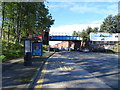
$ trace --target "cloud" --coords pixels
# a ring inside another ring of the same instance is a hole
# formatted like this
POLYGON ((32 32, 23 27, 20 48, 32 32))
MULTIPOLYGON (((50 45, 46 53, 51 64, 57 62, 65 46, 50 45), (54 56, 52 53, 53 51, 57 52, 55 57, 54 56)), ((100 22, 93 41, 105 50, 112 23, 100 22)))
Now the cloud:
POLYGON ((119 2, 119 0, 83 0, 85 1, 81 0, 46 0, 49 2, 119 2))
POLYGON ((93 21, 92 22, 90 21, 91 24, 103 24, 101 23, 105 20, 97 20, 93 21))
MULTIPOLYGON (((73 25, 67 25, 56 27, 51 27, 50 30, 50 35, 72 35, 73 31, 80 31, 80 33, 83 29, 87 29, 87 27, 93 27, 91 28, 98 27, 99 29, 100 25, 101 24, 75 24, 73 25)), ((52 46, 56 44, 62 42, 60 41, 51 41, 48 43, 52 46)))
MULTIPOLYGON (((116 15, 118 14, 118 3, 115 4, 114 2, 114 4, 110 3, 104 4, 98 3, 100 4, 94 4, 96 3, 95 1, 93 5, 93 3, 91 4, 90 2, 86 3, 71 2, 66 2, 62 3, 64 2, 58 2, 60 3, 57 2, 55 3, 52 4, 52 3, 48 5, 50 9, 51 7, 52 10, 56 10, 61 8, 64 9, 62 8, 67 8, 69 10, 73 12, 84 14, 89 13, 93 13, 94 15, 94 13, 98 14, 111 15, 109 14, 116 15)), ((109 0, 111 1, 113 0, 109 0)))
POLYGON ((67 35, 65 34, 70 35, 72 35, 73 31, 78 31, 82 32, 83 29, 87 29, 87 27, 92 27, 92 28, 96 27, 100 27, 100 24, 76 24, 72 25, 67 25, 56 27, 51 27, 50 32, 50 34, 57 35, 67 35))
POLYGON ((93 5, 88 3, 89 4, 85 4, 81 5, 77 4, 75 6, 75 3, 73 7, 70 7, 70 9, 71 11, 84 14, 85 13, 89 13, 87 12, 91 13, 102 14, 110 15, 108 14, 116 15, 118 12, 118 4, 117 3, 115 4, 109 5, 103 6, 105 5, 95 5, 95 3, 93 7, 93 5), (103 7, 104 7, 104 8, 103 9, 103 7))

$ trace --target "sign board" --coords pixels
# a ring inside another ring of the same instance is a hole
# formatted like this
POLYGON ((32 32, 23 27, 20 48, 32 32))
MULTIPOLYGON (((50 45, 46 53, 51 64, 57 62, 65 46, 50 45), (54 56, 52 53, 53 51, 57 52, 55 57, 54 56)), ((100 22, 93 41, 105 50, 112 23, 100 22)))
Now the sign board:
POLYGON ((118 41, 118 33, 90 33, 90 41, 118 41))
POLYGON ((31 41, 29 40, 25 40, 24 43, 24 48, 25 56, 27 52, 31 52, 31 41))
POLYGON ((36 42, 38 43, 33 43, 32 46, 32 55, 35 56, 42 56, 42 43, 40 42, 36 42))

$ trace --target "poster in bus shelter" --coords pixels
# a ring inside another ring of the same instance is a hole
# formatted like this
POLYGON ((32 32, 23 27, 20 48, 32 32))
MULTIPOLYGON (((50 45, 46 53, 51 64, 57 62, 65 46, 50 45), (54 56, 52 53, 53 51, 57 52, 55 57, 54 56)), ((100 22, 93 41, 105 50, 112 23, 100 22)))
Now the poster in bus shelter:
POLYGON ((32 55, 35 56, 42 56, 42 43, 40 42, 35 42, 37 43, 33 43, 32 46, 32 55))

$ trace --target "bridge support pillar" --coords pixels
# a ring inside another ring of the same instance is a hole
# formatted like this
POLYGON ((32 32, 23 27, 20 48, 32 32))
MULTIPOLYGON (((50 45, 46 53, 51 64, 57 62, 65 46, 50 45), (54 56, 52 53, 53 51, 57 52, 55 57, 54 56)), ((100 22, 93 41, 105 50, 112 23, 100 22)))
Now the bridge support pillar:
POLYGON ((76 50, 80 49, 81 41, 74 41, 74 50, 76 50))

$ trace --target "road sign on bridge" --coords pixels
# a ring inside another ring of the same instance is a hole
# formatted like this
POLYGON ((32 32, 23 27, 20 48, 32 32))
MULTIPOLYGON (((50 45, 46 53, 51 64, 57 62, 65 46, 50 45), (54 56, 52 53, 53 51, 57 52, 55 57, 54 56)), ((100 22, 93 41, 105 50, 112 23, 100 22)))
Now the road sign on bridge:
POLYGON ((81 37, 77 36, 50 36, 50 39, 48 40, 53 41, 81 41, 83 39, 81 37))

